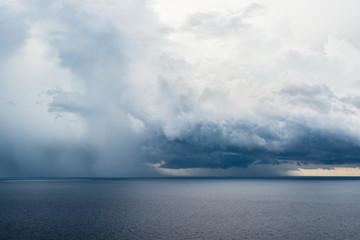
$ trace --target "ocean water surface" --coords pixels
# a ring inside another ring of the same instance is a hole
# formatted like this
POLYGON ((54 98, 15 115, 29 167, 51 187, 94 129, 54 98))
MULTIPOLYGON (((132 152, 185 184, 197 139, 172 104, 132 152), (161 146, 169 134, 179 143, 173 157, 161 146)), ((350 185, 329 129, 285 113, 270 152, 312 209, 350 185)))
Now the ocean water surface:
POLYGON ((0 239, 156 239, 340 239, 360 239, 360 180, 338 180, 244 179, 160 179, 154 180, 86 179, 24 180, 5 180, 0 180, 0 239))

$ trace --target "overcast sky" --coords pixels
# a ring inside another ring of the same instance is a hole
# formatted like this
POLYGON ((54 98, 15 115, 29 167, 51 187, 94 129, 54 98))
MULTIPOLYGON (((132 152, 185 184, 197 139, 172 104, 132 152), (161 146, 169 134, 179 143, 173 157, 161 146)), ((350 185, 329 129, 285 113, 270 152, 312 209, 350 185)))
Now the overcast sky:
POLYGON ((360 166, 360 31, 359 1, 354 0, 317 1, 303 0, 288 1, 284 0, 249 1, 227 0, 160 0, 156 1, 134 0, 86 0, 82 1, 6 0, 0 2, 0 177, 35 176, 109 176, 120 177, 176 175, 201 176, 269 176, 284 175, 306 169, 356 168, 360 166))

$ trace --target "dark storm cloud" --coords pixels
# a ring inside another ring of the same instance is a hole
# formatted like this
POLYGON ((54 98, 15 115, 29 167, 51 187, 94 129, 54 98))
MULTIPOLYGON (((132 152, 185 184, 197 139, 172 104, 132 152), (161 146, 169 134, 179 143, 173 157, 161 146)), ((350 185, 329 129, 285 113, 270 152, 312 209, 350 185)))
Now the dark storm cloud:
MULTIPOLYGON (((188 168, 220 168, 225 169, 233 167, 247 167, 253 163, 271 164, 290 163, 303 165, 312 164, 360 164, 360 146, 354 143, 356 140, 342 133, 333 133, 310 128, 297 123, 293 123, 287 122, 288 130, 293 132, 294 137, 287 139, 281 138, 281 136, 272 132, 267 125, 262 127, 240 124, 232 126, 232 134, 245 134, 247 137, 256 135, 263 140, 262 145, 255 142, 251 145, 247 142, 247 146, 239 141, 228 141, 231 137, 216 126, 212 125, 205 127, 208 130, 200 131, 193 131, 191 136, 187 136, 179 140, 170 141, 163 138, 161 141, 157 140, 157 145, 148 146, 152 149, 159 148, 159 152, 155 153, 153 157, 155 164, 158 160, 160 167, 173 169, 188 168), (271 147, 271 142, 277 142, 278 146, 273 148, 271 147)), ((205 128, 203 126, 197 128, 205 128)))
POLYGON ((320 52, 281 37, 282 25, 264 30, 260 17, 265 17, 271 9, 255 3, 229 11, 193 11, 176 26, 164 26, 147 2, 141 1, 85 1, 80 4, 69 1, 19 1, 19 6, 0 4, 5 13, 0 16, 0 59, 0 176, 140 176, 157 174, 158 169, 250 169, 257 164, 268 165, 275 176, 274 166, 295 165, 329 166, 338 165, 358 165, 360 152, 360 107, 357 89, 353 87, 358 78, 358 51, 349 42, 330 37, 320 52), (347 88, 337 88, 340 82, 346 82, 347 88))

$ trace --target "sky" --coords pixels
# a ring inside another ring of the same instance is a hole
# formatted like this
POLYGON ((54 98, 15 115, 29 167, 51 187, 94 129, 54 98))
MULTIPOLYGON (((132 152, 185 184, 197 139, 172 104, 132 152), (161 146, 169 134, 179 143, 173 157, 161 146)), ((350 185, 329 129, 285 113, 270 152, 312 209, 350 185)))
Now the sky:
POLYGON ((119 0, 84 0, 80 1, 60 0, 5 0, 0 2, 0 177, 109 177, 174 176, 245 176, 360 175, 360 31, 359 2, 354 0, 317 1, 303 0, 286 1, 280 0, 239 1, 235 0, 119 0))

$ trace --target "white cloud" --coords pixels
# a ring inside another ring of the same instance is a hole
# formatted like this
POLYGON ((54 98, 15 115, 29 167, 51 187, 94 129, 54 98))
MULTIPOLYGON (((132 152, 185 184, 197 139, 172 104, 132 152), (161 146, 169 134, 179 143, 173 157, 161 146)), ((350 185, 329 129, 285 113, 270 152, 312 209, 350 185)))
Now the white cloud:
MULTIPOLYGON (((8 26, 0 25, 0 33, 8 33, 4 43, 8 48, 0 47, 0 112, 2 116, 0 127, 7 134, 0 138, 1 147, 12 145, 1 154, 12 161, 13 173, 24 174, 42 164, 45 166, 33 174, 39 174, 52 167, 51 174, 85 174, 120 176, 148 174, 144 161, 153 166, 181 167, 181 157, 186 159, 184 167, 218 167, 245 166, 257 161, 293 160, 318 162, 330 157, 335 162, 349 149, 355 153, 359 144, 359 73, 360 55, 357 43, 360 37, 356 31, 358 16, 351 1, 330 3, 305 1, 290 2, 277 0, 252 2, 248 1, 185 1, 177 2, 160 0, 155 3, 143 1, 108 1, 69 2, 57 1, 50 3, 39 1, 21 1, 0 5, 6 12, 3 18, 9 22, 8 26), (331 148, 338 139, 344 146, 340 149, 327 151, 323 149, 326 144, 331 148), (13 152, 21 148, 26 149, 30 160, 13 152), (302 143, 305 147, 303 155, 296 150, 302 143), (321 144, 314 138, 329 141, 321 144)), ((351 160, 341 160, 344 164, 351 160)))

